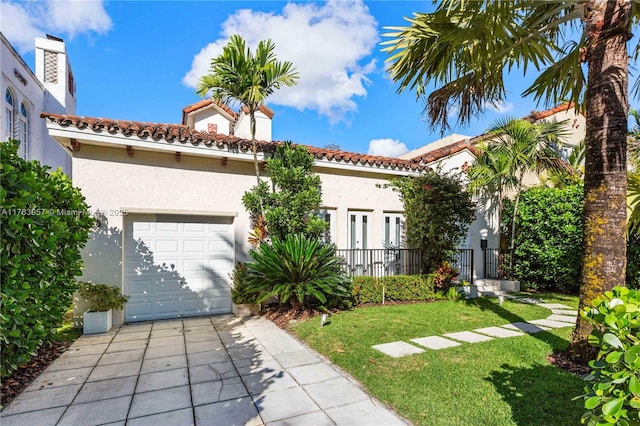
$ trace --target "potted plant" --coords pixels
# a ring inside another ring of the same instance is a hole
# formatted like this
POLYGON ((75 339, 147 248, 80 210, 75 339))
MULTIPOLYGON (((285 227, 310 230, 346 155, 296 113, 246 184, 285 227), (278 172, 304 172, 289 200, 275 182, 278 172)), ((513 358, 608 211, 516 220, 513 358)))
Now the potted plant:
POLYGON ((457 286, 456 289, 465 293, 466 293, 466 298, 470 299, 475 298, 477 298, 479 294, 478 292, 478 288, 475 284, 471 284, 467 281, 463 280, 460 282, 460 286, 457 286))
POLYGON ((130 297, 122 295, 119 288, 105 284, 97 284, 82 282, 79 285, 79 295, 89 303, 89 310, 83 314, 83 334, 107 333, 112 326, 112 310, 122 310, 130 297))

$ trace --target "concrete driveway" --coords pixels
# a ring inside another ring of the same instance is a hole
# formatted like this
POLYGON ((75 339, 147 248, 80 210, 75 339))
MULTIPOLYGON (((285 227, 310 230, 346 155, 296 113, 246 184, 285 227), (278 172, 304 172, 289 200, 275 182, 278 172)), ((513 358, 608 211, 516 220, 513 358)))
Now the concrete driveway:
POLYGON ((353 379, 296 339, 267 320, 257 316, 243 320, 230 316, 215 316, 125 325, 107 334, 82 336, 33 383, 0 414, 2 425, 69 425, 76 426, 109 424, 116 425, 318 425, 407 425, 405 421, 367 394, 353 379))

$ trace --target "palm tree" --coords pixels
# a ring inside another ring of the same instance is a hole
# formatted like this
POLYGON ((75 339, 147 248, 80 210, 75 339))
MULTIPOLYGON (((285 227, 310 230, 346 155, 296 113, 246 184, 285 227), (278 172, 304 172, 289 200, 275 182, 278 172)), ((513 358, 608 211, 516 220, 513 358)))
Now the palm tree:
POLYGON ((213 100, 228 105, 233 102, 238 102, 247 109, 249 114, 253 156, 256 178, 260 185, 260 177, 257 156, 257 144, 255 139, 256 123, 255 114, 265 102, 268 96, 283 86, 292 86, 297 84, 298 75, 290 61, 281 62, 277 61, 275 53, 275 44, 270 40, 262 40, 253 53, 240 35, 232 35, 228 44, 224 47, 221 55, 211 60, 210 74, 203 76, 198 83, 197 94, 203 97, 211 92, 213 100))
MULTIPOLYGON (((520 196, 523 189, 525 176, 529 173, 535 173, 539 175, 542 171, 551 170, 558 171, 566 169, 566 164, 558 157, 555 148, 561 144, 566 132, 563 128, 566 122, 548 122, 532 123, 528 120, 508 118, 496 121, 489 131, 488 136, 493 139, 481 150, 481 154, 469 170, 470 189, 476 192, 480 191, 485 198, 497 194, 498 198, 498 211, 501 215, 503 205, 502 198, 509 192, 514 192, 514 204, 511 233, 511 253, 514 249, 516 221, 520 196)), ((511 255, 510 260, 510 271, 513 267, 511 255)))
POLYGON ((582 184, 584 175, 585 144, 583 139, 579 144, 573 147, 566 160, 567 169, 558 171, 550 170, 545 176, 541 177, 541 182, 546 185, 557 188, 562 188, 571 185, 582 184))
MULTIPOLYGON (((448 127, 448 113, 453 108, 458 108, 460 124, 467 123, 487 106, 505 100, 505 75, 517 68, 526 74, 533 66, 539 74, 531 86, 522 93, 547 104, 570 100, 588 115, 586 128, 584 232, 580 307, 586 306, 606 289, 625 284, 626 238, 626 147, 629 81, 627 42, 631 37, 631 28, 640 18, 640 3, 627 0, 537 1, 463 0, 441 0, 433 13, 417 13, 407 20, 411 26, 391 28, 384 50, 390 54, 388 71, 395 82, 399 83, 399 92, 411 88, 419 98, 426 97, 425 114, 432 126, 448 127), (584 61, 588 64, 586 78, 581 67, 584 61)), ((579 317, 572 339, 572 350, 576 355, 590 352, 587 340, 591 327, 579 317)), ((640 53, 639 44, 635 49, 634 59, 640 53)))

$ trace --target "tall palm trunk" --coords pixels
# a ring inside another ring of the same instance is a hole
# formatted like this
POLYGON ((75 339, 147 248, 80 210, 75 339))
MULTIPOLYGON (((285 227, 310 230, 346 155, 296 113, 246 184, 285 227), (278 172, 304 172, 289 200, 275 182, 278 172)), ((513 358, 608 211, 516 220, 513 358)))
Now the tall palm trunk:
MULTIPOLYGON (((630 36, 630 22, 632 2, 628 0, 592 0, 587 3, 586 26, 589 40, 587 92, 587 116, 584 188, 585 196, 583 219, 584 227, 582 278, 580 293, 580 308, 588 306, 595 297, 616 285, 625 285, 626 247, 626 149, 628 102, 628 59, 626 43, 630 36)), ((591 329, 586 322, 578 318, 570 350, 575 357, 590 357, 592 353, 586 340, 591 329)))
MULTIPOLYGON (((250 124, 251 142, 254 164, 254 168, 258 186, 261 182, 260 177, 259 165, 257 155, 257 142, 255 136, 256 131, 255 106, 248 106, 249 110, 250 118, 250 124)), ((262 199, 259 197, 260 215, 264 218, 264 213, 262 199)))
POLYGON ((509 253, 509 276, 506 278, 513 279, 514 252, 515 250, 515 237, 517 216, 520 199, 522 191, 523 184, 524 172, 521 172, 518 181, 518 185, 515 199, 514 204, 514 208, 512 221, 511 234, 511 241, 509 253))

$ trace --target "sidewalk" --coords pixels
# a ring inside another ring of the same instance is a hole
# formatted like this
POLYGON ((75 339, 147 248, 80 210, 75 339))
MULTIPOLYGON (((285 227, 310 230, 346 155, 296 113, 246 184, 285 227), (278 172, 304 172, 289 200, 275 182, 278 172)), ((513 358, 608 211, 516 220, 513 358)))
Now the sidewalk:
POLYGON ((243 320, 230 316, 215 316, 126 325, 108 334, 83 336, 76 342, 0 414, 2 426, 46 425, 194 425, 404 425, 409 424, 365 392, 353 379, 289 334, 262 317, 254 317, 243 320))

